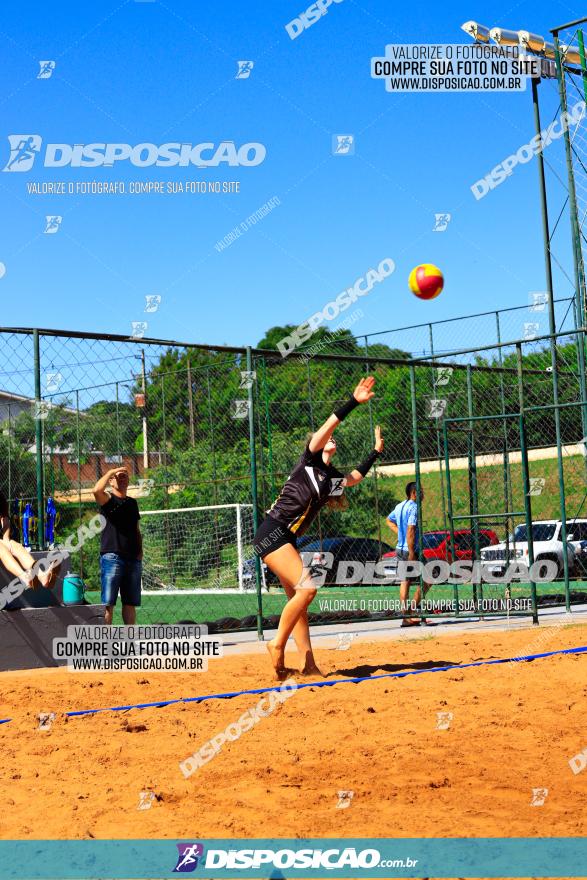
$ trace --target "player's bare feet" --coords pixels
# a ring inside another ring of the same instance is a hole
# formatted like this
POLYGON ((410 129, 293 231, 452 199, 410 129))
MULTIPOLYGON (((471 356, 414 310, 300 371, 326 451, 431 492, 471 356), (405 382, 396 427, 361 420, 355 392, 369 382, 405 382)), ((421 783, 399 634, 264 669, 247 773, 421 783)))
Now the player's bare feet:
POLYGON ((401 628, 419 626, 421 622, 420 618, 407 618, 402 621, 401 628))
POLYGON ((303 668, 299 670, 299 674, 306 676, 317 676, 324 677, 322 672, 315 663, 311 664, 306 664, 303 668))
POLYGON ((317 665, 315 659, 311 650, 301 654, 302 665, 297 671, 302 675, 308 676, 312 675, 324 677, 317 665))
POLYGON ((273 641, 265 643, 268 650, 277 680, 284 680, 287 676, 287 670, 284 663, 284 650, 275 645, 273 641))
POLYGON ((56 581, 58 573, 61 567, 61 562, 56 562, 47 570, 38 572, 38 578, 43 587, 50 589, 53 587, 56 581))

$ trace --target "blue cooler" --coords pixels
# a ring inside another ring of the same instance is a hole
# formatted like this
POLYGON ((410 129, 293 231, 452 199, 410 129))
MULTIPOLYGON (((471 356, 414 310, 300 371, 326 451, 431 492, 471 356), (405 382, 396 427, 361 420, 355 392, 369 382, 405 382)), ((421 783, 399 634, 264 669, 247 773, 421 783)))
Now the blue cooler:
POLYGON ((64 605, 75 605, 84 604, 85 585, 81 577, 77 574, 68 572, 64 577, 62 591, 64 605))

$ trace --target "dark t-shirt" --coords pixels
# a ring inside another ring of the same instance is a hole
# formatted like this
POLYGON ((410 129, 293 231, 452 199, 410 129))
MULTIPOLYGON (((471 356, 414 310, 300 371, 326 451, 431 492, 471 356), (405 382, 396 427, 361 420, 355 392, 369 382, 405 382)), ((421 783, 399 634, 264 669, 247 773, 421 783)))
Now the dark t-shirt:
POLYGON ((137 559, 140 551, 138 532, 137 528, 140 517, 138 505, 135 499, 127 496, 123 498, 112 495, 107 503, 101 507, 101 512, 108 521, 101 535, 101 554, 108 553, 116 553, 126 558, 137 559))
POLYGON ((330 497, 341 495, 344 489, 343 474, 331 464, 325 464, 322 458, 322 450, 312 453, 307 446, 276 500, 268 512, 271 516, 284 524, 296 535, 303 534, 319 511, 326 503, 330 497))

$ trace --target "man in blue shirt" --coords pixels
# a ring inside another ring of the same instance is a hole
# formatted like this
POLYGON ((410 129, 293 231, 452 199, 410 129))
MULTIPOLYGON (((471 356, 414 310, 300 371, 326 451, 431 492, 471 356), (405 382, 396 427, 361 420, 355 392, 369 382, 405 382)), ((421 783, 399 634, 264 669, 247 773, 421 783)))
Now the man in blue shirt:
MULTIPOLYGON (((396 555, 399 562, 417 562, 419 557, 418 507, 416 482, 411 481, 406 486, 406 500, 397 504, 393 511, 388 516, 386 522, 393 533, 397 536, 396 555)), ((400 599, 402 612, 408 609, 409 601, 409 595, 410 581, 418 580, 418 584, 411 607, 418 608, 421 598, 421 591, 419 583, 419 575, 411 575, 400 583, 400 599)), ((401 626, 413 626, 421 624, 420 618, 410 618, 405 616, 401 626)), ((421 487, 420 492, 420 503, 424 498, 424 493, 421 487)), ((429 584, 424 584, 424 596, 429 588, 429 584)))

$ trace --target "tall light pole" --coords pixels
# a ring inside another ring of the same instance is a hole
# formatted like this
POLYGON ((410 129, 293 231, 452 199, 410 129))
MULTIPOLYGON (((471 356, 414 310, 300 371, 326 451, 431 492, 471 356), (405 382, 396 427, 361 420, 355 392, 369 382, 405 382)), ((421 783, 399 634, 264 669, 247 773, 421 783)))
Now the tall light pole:
MULTIPOLYGON (((531 77, 535 131, 539 146, 536 152, 538 170, 546 285, 547 289, 552 380, 553 410, 557 451, 557 459, 562 543, 566 547, 567 540, 566 503, 559 397, 556 337, 556 323, 552 274, 551 246, 541 124, 538 95, 538 86, 542 77, 552 77, 558 74, 561 90, 563 89, 561 55, 556 35, 554 44, 549 44, 542 36, 526 31, 511 31, 496 27, 489 29, 474 22, 466 22, 461 29, 478 40, 477 34, 482 34, 481 41, 486 42, 485 35, 488 30, 490 39, 500 45, 513 47, 519 44, 525 50, 544 59, 540 77, 531 77), (556 60, 556 72, 553 68, 552 59, 556 60)), ((586 397, 584 348, 582 336, 578 332, 576 338, 581 398, 585 403, 586 397)), ((569 610, 569 570, 567 554, 563 553, 563 562, 566 599, 569 610)), ((576 284, 575 301, 576 307, 581 298, 580 276, 576 272, 576 284)), ((572 62, 579 55, 564 47, 572 62)), ((583 432, 585 437, 586 427, 582 405, 583 432)), ((573 204, 571 199, 571 211, 574 242, 573 204)), ((577 331, 585 322, 575 320, 577 331)), ((570 163, 570 141, 567 150, 567 163, 570 163)), ((572 180, 572 167, 569 174, 570 185, 572 180)))

